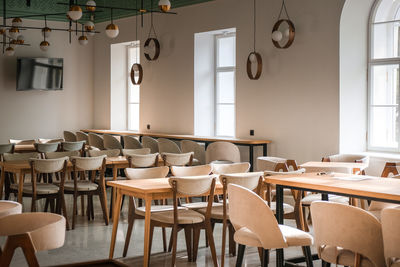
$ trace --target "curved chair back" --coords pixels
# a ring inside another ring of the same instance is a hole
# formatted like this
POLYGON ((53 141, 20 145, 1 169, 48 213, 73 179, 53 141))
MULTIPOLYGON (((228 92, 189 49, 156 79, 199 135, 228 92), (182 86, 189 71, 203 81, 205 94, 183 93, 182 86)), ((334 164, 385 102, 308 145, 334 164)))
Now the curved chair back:
POLYGON ((132 168, 140 168, 157 167, 158 165, 159 155, 158 153, 154 153, 152 154, 144 154, 146 155, 133 154, 129 155, 128 158, 129 166, 132 168))
POLYGON ((55 152, 58 150, 59 150, 60 144, 61 143, 35 143, 35 145, 36 151, 40 153, 55 152))
POLYGON ((18 214, 22 212, 22 206, 20 203, 12 201, 4 200, 0 200, 0 218, 14 214, 18 214))
POLYGON ((1 156, 5 153, 14 153, 15 144, 0 144, 0 161, 4 160, 3 159, 3 156, 1 156))
POLYGON ((13 139, 9 139, 9 143, 11 144, 20 145, 34 145, 36 142, 37 141, 33 139, 27 140, 21 140, 13 139))
POLYGON ((120 150, 118 149, 113 149, 109 150, 89 150, 89 156, 92 157, 106 156, 107 157, 118 157, 120 154, 120 150))
POLYGON ((323 158, 322 161, 333 162, 353 162, 369 164, 369 156, 353 154, 335 154, 337 155, 333 155, 326 157, 323 158))
POLYGON ((211 175, 206 175, 208 176, 202 176, 180 177, 175 177, 169 178, 169 183, 173 188, 175 187, 176 188, 176 192, 184 195, 191 196, 198 196, 206 193, 210 191, 213 181, 215 181, 215 176, 211 175))
POLYGON ((179 147, 175 142, 168 139, 163 138, 160 138, 156 141, 158 141, 158 145, 159 153, 174 153, 178 154, 182 152, 181 151, 179 147))
POLYGON ((122 149, 122 146, 119 140, 114 136, 106 134, 104 134, 103 137, 104 144, 104 148, 109 150, 110 149, 122 149))
POLYGON ((7 153, 3 154, 3 157, 4 161, 26 161, 35 158, 39 158, 39 153, 35 152, 31 153, 15 153, 11 154, 7 153))
POLYGON ((85 142, 83 141, 77 141, 75 142, 62 142, 61 145, 61 150, 64 151, 82 151, 84 150, 85 142))
POLYGON ((384 254, 388 267, 389 267, 394 263, 392 259, 400 259, 400 252, 399 248, 400 240, 400 231, 399 227, 400 219, 400 208, 387 208, 382 211, 381 221, 383 238, 384 248, 384 254))
POLYGON ((263 173, 261 172, 252 172, 248 173, 244 173, 226 174, 220 175, 219 179, 220 179, 221 184, 225 185, 234 184, 239 185, 253 191, 254 190, 261 185, 263 177, 263 173))
POLYGON ((143 148, 143 146, 139 141, 138 139, 132 136, 123 136, 124 146, 125 149, 139 149, 143 148))
POLYGON ((183 153, 179 154, 171 153, 162 153, 162 158, 164 162, 164 166, 186 166, 186 165, 190 166, 192 165, 193 157, 193 153, 191 152, 189 153, 183 153))
POLYGON ((151 137, 147 136, 143 136, 142 139, 142 144, 144 148, 149 148, 151 149, 151 153, 157 153, 159 152, 158 145, 158 141, 155 139, 151 137))
POLYGON ((235 163, 240 162, 240 152, 238 148, 235 144, 228 142, 215 142, 210 144, 207 148, 206 153, 206 163, 210 163, 216 161, 221 161, 235 163))
POLYGON ((169 172, 169 168, 166 166, 160 166, 162 167, 144 168, 126 168, 125 171, 126 177, 131 180, 136 179, 142 179, 159 178, 163 178, 167 176, 169 172))
POLYGON ((196 142, 189 140, 182 140, 180 144, 182 153, 194 152, 194 158, 198 160, 202 166, 203 165, 206 164, 205 155, 205 148, 196 142))
POLYGON ((137 155, 145 155, 150 154, 151 150, 150 148, 141 148, 137 149, 124 149, 123 148, 122 153, 124 156, 137 155))
POLYGON ((314 201, 311 205, 311 213, 314 230, 315 244, 319 252, 327 245, 329 246, 340 247, 362 255, 370 260, 376 267, 381 266, 385 266, 381 225, 375 217, 367 212, 359 208, 339 203, 323 201, 314 201))
POLYGON ((251 165, 247 162, 240 162, 242 163, 223 164, 211 164, 212 166, 212 173, 215 174, 223 174, 240 173, 244 173, 249 171, 251 165))
POLYGON ((248 189, 235 184, 228 184, 229 206, 229 218, 236 231, 243 227, 245 227, 257 236, 263 246, 264 249, 277 248, 285 248, 287 245, 272 211, 265 201, 255 193, 248 189))
POLYGON ((77 141, 77 137, 75 133, 68 131, 64 131, 63 133, 65 141, 68 142, 75 142, 77 141))
POLYGON ((31 161, 31 165, 33 168, 35 172, 40 173, 48 173, 46 174, 54 173, 62 171, 65 166, 66 166, 67 162, 70 159, 67 157, 62 157, 64 158, 52 159, 35 159, 31 161))
POLYGON ((82 171, 99 170, 103 168, 103 162, 105 165, 105 160, 106 156, 102 155, 104 156, 94 157, 71 157, 71 159, 75 169, 82 171))
POLYGON ((87 134, 83 132, 79 131, 80 132, 76 132, 76 134, 77 140, 75 141, 85 141, 86 145, 87 144, 89 143, 88 134, 87 134))
POLYGON ((258 157, 257 160, 257 169, 260 171, 278 171, 281 169, 283 169, 283 171, 287 171, 287 164, 286 166, 287 159, 276 157, 258 157))
POLYGON ((51 152, 45 153, 45 159, 56 159, 66 157, 70 158, 71 157, 77 157, 81 154, 80 153, 79 151, 66 151, 62 152, 51 152))
POLYGON ((211 165, 201 165, 197 166, 192 166, 188 167, 182 166, 173 166, 171 167, 171 171, 172 175, 178 177, 193 176, 197 176, 210 175, 211 171, 211 165))
POLYGON ((88 141, 89 145, 97 148, 101 150, 105 150, 104 145, 103 137, 99 135, 93 133, 89 133, 88 136, 88 141))

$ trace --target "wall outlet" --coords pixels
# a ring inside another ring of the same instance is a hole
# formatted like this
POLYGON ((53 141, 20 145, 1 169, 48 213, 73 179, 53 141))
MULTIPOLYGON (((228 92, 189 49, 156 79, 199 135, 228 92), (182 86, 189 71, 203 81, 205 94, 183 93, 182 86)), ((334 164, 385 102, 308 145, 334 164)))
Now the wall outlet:
POLYGON ((250 130, 250 136, 254 136, 254 130, 250 130))
POLYGON ((151 127, 150 124, 147 124, 147 128, 149 131, 151 127))

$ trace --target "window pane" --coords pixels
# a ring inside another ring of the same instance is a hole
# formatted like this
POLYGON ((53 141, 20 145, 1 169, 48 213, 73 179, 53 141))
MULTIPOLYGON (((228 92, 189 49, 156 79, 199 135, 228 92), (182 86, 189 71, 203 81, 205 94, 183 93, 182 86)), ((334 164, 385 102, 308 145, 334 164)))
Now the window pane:
POLYGON ((217 103, 229 103, 233 104, 235 101, 235 73, 233 72, 217 72, 217 103))
POLYGON ((128 110, 129 114, 128 118, 129 118, 128 124, 129 130, 134 130, 138 131, 139 129, 139 104, 129 104, 128 110))
POLYGON ((397 108, 393 107, 372 107, 370 116, 371 122, 371 128, 370 145, 373 147, 396 148, 399 146, 397 141, 398 137, 398 133, 396 129, 397 113, 397 108))
POLYGON ((218 53, 218 57, 217 62, 218 62, 217 66, 220 67, 230 67, 235 66, 235 40, 236 40, 235 36, 231 36, 233 37, 227 37, 217 38, 218 53))
POLYGON ((373 25, 373 59, 386 58, 399 57, 399 44, 398 40, 399 34, 399 22, 392 22, 388 23, 378 24, 373 25))
POLYGON ((138 85, 134 85, 131 83, 130 82, 129 89, 130 90, 129 97, 129 103, 139 103, 140 101, 140 86, 138 85))
POLYGON ((235 134, 235 110, 234 105, 217 105, 216 110, 217 114, 216 118, 217 120, 216 135, 219 136, 234 136, 235 134))
POLYGON ((374 105, 380 105, 397 104, 399 95, 398 89, 399 87, 399 65, 379 65, 377 66, 372 66, 372 88, 371 86, 372 91, 371 93, 372 99, 371 103, 374 105))

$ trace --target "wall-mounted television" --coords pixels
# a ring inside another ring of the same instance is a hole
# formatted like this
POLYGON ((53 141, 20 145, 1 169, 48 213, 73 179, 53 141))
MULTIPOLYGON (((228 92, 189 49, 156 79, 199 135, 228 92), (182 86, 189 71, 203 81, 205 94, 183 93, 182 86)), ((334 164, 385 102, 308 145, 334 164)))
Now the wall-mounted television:
POLYGON ((17 91, 34 90, 63 90, 63 58, 17 58, 17 91))

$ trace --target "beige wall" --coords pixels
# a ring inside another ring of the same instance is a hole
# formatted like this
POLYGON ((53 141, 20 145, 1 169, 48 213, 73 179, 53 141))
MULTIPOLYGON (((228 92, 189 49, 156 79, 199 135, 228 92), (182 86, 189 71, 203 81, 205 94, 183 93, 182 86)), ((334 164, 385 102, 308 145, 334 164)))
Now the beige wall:
MULTIPOLYGON (((17 49, 15 57, 0 56, 0 143, 7 142, 9 138, 52 138, 62 136, 63 129, 76 130, 93 126, 93 41, 86 47, 81 46, 76 42, 77 37, 73 36, 73 44, 68 44, 68 36, 66 32, 53 32, 49 40, 52 48, 46 53, 40 51, 39 44, 42 39, 40 30, 22 32, 30 46, 17 49), (16 91, 16 56, 23 57, 51 57, 64 58, 64 91, 16 91)), ((67 27, 66 23, 49 22, 50 27, 67 27)), ((42 26, 43 22, 24 20, 29 25, 42 26)))

